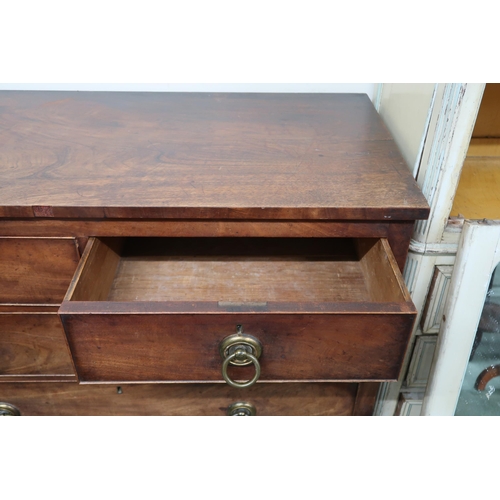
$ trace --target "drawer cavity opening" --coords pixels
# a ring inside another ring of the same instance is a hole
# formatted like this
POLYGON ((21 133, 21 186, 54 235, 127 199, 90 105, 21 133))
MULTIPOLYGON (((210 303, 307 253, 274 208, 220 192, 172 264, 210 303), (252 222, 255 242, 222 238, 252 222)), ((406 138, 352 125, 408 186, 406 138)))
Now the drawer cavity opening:
POLYGON ((252 304, 256 307, 270 303, 363 303, 406 302, 410 300, 388 243, 383 239, 293 238, 91 238, 64 301, 149 302, 215 302, 223 304, 252 304))

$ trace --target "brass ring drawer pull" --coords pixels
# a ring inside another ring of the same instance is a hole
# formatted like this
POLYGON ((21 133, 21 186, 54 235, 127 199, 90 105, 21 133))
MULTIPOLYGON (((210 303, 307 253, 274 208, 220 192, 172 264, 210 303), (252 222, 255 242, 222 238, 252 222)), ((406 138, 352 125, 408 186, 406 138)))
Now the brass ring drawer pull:
POLYGON ((0 416, 20 416, 21 414, 18 408, 8 403, 2 402, 0 402, 0 416))
POLYGON ((260 365, 257 358, 251 354, 247 352, 242 349, 238 349, 237 351, 227 357, 224 361, 222 367, 222 374, 226 382, 231 386, 237 388, 243 388, 248 387, 252 385, 257 381, 260 376, 260 365), (253 363, 255 367, 255 373, 254 377, 250 380, 246 382, 240 383, 233 380, 228 376, 227 369, 229 364, 243 358, 250 359, 253 363))
POLYGON ((257 412, 255 406, 250 403, 246 402, 237 402, 232 404, 228 407, 227 414, 229 416, 255 416, 257 412))
POLYGON ((232 387, 239 388, 251 387, 260 378, 261 368, 258 359, 262 352, 262 346, 258 339, 249 335, 243 334, 241 326, 237 325, 238 333, 225 338, 220 345, 220 352, 221 356, 224 360, 222 366, 222 374, 225 381, 232 387), (227 372, 229 365, 240 366, 248 365, 253 363, 255 370, 255 374, 250 381, 242 382, 237 382, 231 379, 227 372))

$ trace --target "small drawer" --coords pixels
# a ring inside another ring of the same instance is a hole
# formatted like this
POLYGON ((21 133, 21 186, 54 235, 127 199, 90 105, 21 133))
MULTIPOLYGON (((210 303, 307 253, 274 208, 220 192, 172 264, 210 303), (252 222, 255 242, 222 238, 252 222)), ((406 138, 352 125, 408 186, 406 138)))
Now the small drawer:
MULTIPOLYGON (((224 338, 239 331, 258 339, 262 345, 260 381, 377 381, 397 379, 416 313, 387 241, 374 239, 172 238, 90 239, 65 299, 59 309, 80 382, 108 381, 222 381, 220 345, 224 338)), ((247 380, 254 377, 254 366, 227 366, 230 379, 247 380)))
POLYGON ((66 292, 79 260, 79 256, 74 238, 61 239, 55 238, 0 238, 0 304, 60 304, 66 292))
POLYGON ((223 384, 101 384, 47 383, 27 384, 0 384, 0 403, 6 403, 15 407, 22 416, 40 416, 45 415, 70 416, 74 415, 85 416, 157 415, 172 416, 226 416, 230 407, 235 403, 248 403, 255 408, 256 416, 308 416, 319 415, 346 416, 354 414, 357 394, 357 384, 314 383, 310 384, 259 384, 245 391, 240 391, 223 384))
POLYGON ((15 379, 31 380, 44 379, 48 376, 57 379, 66 378, 75 380, 76 378, 64 332, 56 310, 40 312, 40 307, 36 312, 0 312, 0 382, 9 381, 15 379))

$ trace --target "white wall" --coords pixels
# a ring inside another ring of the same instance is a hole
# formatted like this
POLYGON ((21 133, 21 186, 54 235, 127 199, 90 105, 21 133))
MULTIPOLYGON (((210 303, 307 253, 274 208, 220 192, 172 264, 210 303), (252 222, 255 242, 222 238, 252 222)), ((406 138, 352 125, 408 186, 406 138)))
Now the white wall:
POLYGON ((181 91, 204 92, 272 92, 351 93, 366 93, 373 102, 378 84, 372 83, 170 83, 93 83, 0 83, 0 90, 60 90, 103 91, 181 91))
POLYGON ((379 112, 394 138, 410 170, 415 173, 422 153, 423 141, 426 132, 431 110, 431 106, 436 84, 432 83, 399 83, 395 84, 389 83, 383 83, 380 99, 379 112))

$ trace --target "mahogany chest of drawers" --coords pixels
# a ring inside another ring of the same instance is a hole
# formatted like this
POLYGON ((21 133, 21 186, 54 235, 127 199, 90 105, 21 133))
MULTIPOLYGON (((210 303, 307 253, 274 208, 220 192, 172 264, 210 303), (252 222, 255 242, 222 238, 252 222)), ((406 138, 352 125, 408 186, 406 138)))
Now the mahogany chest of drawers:
POLYGON ((390 135, 365 94, 255 94, 8 92, 0 94, 0 412, 27 415, 346 415, 371 414, 379 381, 397 380, 416 313, 401 276, 415 220, 428 217, 428 207, 390 135))

